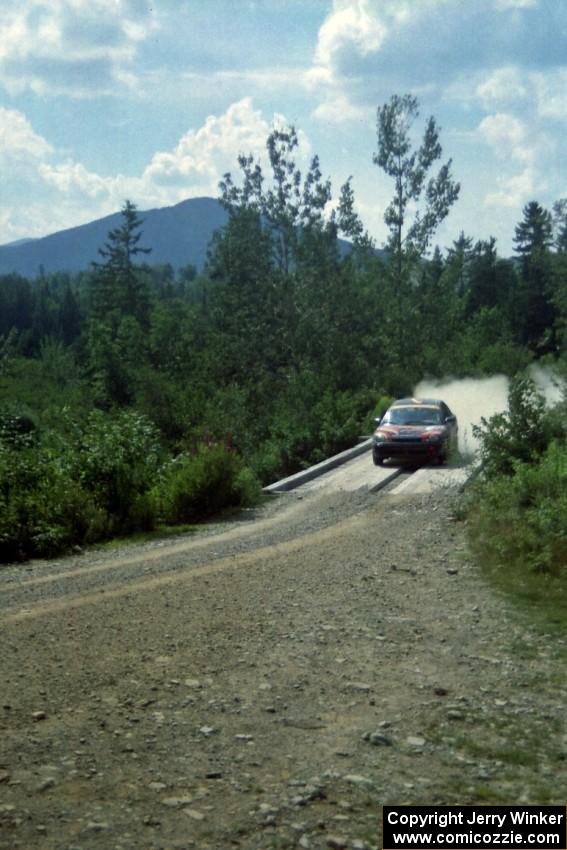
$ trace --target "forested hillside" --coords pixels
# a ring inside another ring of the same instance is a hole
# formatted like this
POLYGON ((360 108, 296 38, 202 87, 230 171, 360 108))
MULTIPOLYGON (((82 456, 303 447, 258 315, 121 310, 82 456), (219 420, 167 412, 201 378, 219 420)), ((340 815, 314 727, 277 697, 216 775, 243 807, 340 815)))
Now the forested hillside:
POLYGON ((205 271, 153 263, 144 240, 144 223, 133 204, 126 201, 119 222, 100 247, 99 261, 86 272, 44 274, 29 280, 14 274, 0 277, 0 559, 55 553, 75 544, 154 525, 193 521, 226 505, 243 504, 255 497, 258 486, 352 444, 392 396, 406 394, 423 376, 515 374, 536 358, 562 360, 567 332, 567 201, 559 199, 551 212, 533 200, 519 214, 513 259, 500 258, 495 240, 477 241, 474 234, 459 233, 447 252, 434 247, 436 229, 458 197, 459 188, 442 156, 438 128, 433 117, 421 126, 416 99, 396 96, 378 110, 376 165, 392 178, 392 200, 384 216, 390 232, 386 255, 379 257, 356 212, 350 180, 335 197, 316 156, 305 174, 296 166, 297 136, 293 128, 273 131, 266 142, 271 169, 267 174, 252 157, 240 156, 237 173, 224 176, 219 197, 229 217, 212 239, 205 271), (352 241, 352 253, 341 257, 339 237, 352 241), (413 129, 422 131, 422 144, 412 147, 413 129))

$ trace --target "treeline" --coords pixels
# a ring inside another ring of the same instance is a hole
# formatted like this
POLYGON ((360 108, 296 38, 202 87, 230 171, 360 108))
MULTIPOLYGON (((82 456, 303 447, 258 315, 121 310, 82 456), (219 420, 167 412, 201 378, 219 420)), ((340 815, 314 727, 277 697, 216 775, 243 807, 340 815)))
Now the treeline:
POLYGON ((559 200, 551 213, 534 201, 526 206, 515 233, 516 256, 501 258, 494 240, 480 241, 461 233, 449 251, 431 250, 435 231, 460 193, 448 161, 434 171, 442 151, 434 118, 427 121, 420 146, 412 149, 409 132, 419 113, 416 99, 395 97, 378 110, 376 164, 393 179, 394 195, 385 217, 391 235, 384 251, 378 252, 356 213, 350 179, 335 200, 316 156, 303 174, 297 163, 298 138, 294 128, 275 130, 266 141, 270 168, 266 174, 252 157, 240 156, 238 177, 227 174, 220 185, 220 199, 229 213, 226 226, 213 237, 205 270, 155 267, 143 240, 143 225, 133 204, 125 202, 120 226, 109 233, 98 262, 80 275, 40 275, 31 282, 15 275, 0 276, 0 517, 0 558, 51 553, 68 545, 160 523, 195 520, 225 505, 250 502, 259 482, 268 482, 352 444, 391 397, 406 394, 423 376, 466 375, 500 372, 515 374, 536 357, 561 358, 567 331, 567 203, 559 200), (61 518, 65 481, 78 498, 61 518), (352 249, 346 257, 339 248, 339 235, 351 240, 352 249), (198 492, 188 509, 179 508, 185 493, 198 492), (39 533, 32 517, 42 515, 39 533), (223 479, 233 482, 221 493, 223 479))

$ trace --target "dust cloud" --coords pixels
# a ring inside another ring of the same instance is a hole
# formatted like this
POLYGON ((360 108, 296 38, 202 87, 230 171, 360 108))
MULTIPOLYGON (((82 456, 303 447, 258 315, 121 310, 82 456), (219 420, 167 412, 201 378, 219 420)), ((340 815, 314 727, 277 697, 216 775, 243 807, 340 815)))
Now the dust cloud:
POLYGON ((414 396, 418 398, 429 397, 443 399, 457 417, 459 425, 459 449, 464 455, 472 454, 478 447, 472 433, 472 424, 480 424, 481 417, 487 418, 498 412, 506 411, 509 385, 508 378, 502 374, 485 378, 447 379, 439 382, 421 381, 414 390, 414 396))
POLYGON ((545 398, 547 404, 551 406, 561 401, 564 395, 564 389, 561 381, 550 369, 541 367, 533 364, 529 369, 529 374, 536 384, 539 390, 545 398))
MULTIPOLYGON (((414 390, 414 396, 419 398, 428 397, 440 398, 445 401, 458 418, 459 426, 459 450, 466 455, 473 454, 479 446, 472 433, 472 426, 480 423, 481 417, 488 418, 496 413, 505 411, 507 407, 509 380, 505 375, 496 375, 487 378, 445 379, 436 382, 426 380, 419 383, 414 390)), ((550 406, 562 400, 565 391, 560 381, 550 369, 532 365, 527 371, 550 406)))

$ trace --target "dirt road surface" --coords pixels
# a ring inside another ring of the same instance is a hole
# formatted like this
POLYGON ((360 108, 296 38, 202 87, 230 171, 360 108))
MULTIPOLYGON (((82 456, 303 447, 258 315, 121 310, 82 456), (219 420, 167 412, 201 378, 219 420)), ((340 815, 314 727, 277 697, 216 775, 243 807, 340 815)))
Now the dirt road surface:
MULTIPOLYGON (((381 803, 564 802, 566 783, 562 667, 541 636, 527 630, 486 585, 466 557, 463 526, 453 518, 459 472, 424 470, 376 494, 372 481, 352 479, 352 470, 279 497, 243 517, 194 536, 6 568, 0 572, 1 675, 0 846, 4 850, 133 850, 331 848, 371 849, 378 846, 381 803)), ((376 475, 367 456, 365 471, 376 475)))

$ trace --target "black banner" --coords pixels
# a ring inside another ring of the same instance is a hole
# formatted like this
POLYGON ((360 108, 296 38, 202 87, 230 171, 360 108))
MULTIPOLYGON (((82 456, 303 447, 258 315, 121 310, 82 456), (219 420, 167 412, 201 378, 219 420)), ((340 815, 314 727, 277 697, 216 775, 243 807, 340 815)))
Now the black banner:
POLYGON ((450 847, 459 850, 490 850, 494 848, 517 848, 521 850, 528 848, 538 848, 542 850, 567 850, 567 831, 565 806, 423 806, 383 806, 383 836, 382 845, 385 850, 445 850, 450 847))

